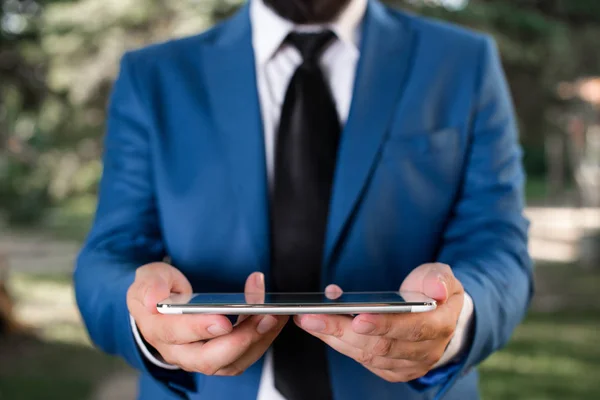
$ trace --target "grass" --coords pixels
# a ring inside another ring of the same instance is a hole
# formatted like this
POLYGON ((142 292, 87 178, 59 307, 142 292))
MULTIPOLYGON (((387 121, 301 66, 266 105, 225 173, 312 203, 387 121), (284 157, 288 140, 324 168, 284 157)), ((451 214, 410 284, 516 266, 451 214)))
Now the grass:
POLYGON ((72 290, 70 273, 46 274, 31 274, 16 272, 11 275, 9 290, 16 300, 15 310, 21 322, 27 325, 26 333, 5 338, 0 337, 0 400, 38 400, 59 398, 65 400, 85 400, 91 398, 100 384, 110 377, 123 372, 127 372, 128 368, 123 361, 103 354, 92 347, 76 309, 72 290))
POLYGON ((13 400, 37 400, 59 398, 65 400, 84 400, 89 398, 94 392, 99 382, 125 368, 122 362, 115 358, 109 357, 102 354, 90 347, 53 342, 48 342, 32 337, 16 337, 0 343, 0 399, 13 400))
POLYGON ((486 361, 481 368, 481 386, 483 399, 492 400, 509 399, 514 400, 561 399, 600 399, 600 347, 596 344, 599 336, 600 318, 599 313, 562 313, 532 313, 517 330, 509 346, 486 361))

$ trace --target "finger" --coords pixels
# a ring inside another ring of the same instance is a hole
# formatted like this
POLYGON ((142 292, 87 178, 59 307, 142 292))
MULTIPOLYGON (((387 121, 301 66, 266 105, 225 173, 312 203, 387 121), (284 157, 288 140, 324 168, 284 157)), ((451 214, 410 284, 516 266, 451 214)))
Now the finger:
MULTIPOLYGON (((251 304, 264 304, 265 290, 264 278, 264 274, 259 272, 254 272, 247 278, 244 291, 245 295, 245 299, 246 303, 251 304)), ((237 318, 234 326, 238 326, 240 324, 245 320, 251 316, 249 315, 239 315, 237 318)))
POLYGON ((169 345, 162 349, 158 349, 160 354, 167 363, 178 366, 183 370, 187 372, 200 372, 195 369, 197 367, 193 364, 193 360, 197 358, 202 353, 201 349, 207 342, 199 341, 186 344, 178 345, 169 345))
POLYGON ((235 362, 245 354, 253 345, 257 343, 268 333, 276 329, 280 330, 285 323, 287 317, 277 316, 266 315, 262 316, 254 316, 248 319, 235 328, 233 332, 227 335, 209 341, 203 346, 201 356, 194 362, 198 371, 209 375, 213 375, 221 369, 235 362))
POLYGON ((192 294, 192 288, 186 277, 177 269, 165 263, 152 263, 136 269, 136 277, 129 294, 132 300, 141 303, 150 314, 158 314, 156 307, 157 303, 166 299, 173 293, 188 294, 192 294))
POLYGON ((349 318, 344 316, 315 316, 307 315, 305 316, 299 316, 295 318, 303 329, 320 338, 327 336, 332 336, 349 346, 354 348, 365 357, 369 355, 374 357, 378 356, 393 359, 400 359, 416 361, 426 360, 432 351, 431 348, 436 345, 430 340, 421 340, 417 341, 399 340, 386 336, 371 336, 358 333, 353 330, 355 322, 349 318), (325 323, 324 329, 319 323, 321 322, 325 323))
POLYGON ((336 337, 319 333, 310 333, 314 336, 318 338, 335 350, 353 359, 364 366, 373 367, 381 369, 394 369, 411 367, 415 365, 415 361, 380 356, 371 351, 367 348, 362 348, 354 346, 336 337))
POLYGON ((367 369, 376 375, 392 383, 409 382, 424 376, 429 371, 419 366, 414 366, 404 367, 392 369, 384 369, 366 366, 367 369))
POLYGON ((244 314, 242 315, 238 315, 235 323, 234 326, 235 327, 239 325, 244 321, 250 317, 251 315, 244 314))
POLYGON ((243 355, 231 364, 223 368, 215 374, 217 375, 230 376, 238 375, 247 369, 261 357, 262 357, 267 350, 286 324, 289 318, 288 316, 283 316, 275 329, 272 330, 263 336, 264 337, 250 347, 243 355))
POLYGON ((316 334, 335 337, 351 346, 359 348, 364 348, 368 347, 370 341, 373 340, 372 337, 361 335, 353 331, 352 326, 352 317, 343 315, 320 315, 309 314, 296 316, 294 320, 297 325, 309 333, 314 335, 316 334))
POLYGON ((189 315, 155 315, 143 318, 136 322, 140 331, 146 340, 155 347, 158 348, 164 345, 180 345, 187 344, 199 341, 212 339, 232 333, 233 327, 228 318, 222 315, 189 315))
POLYGON ((325 290, 325 294, 328 299, 333 300, 338 299, 343 293, 342 289, 337 285, 333 284, 327 286, 325 290))
POLYGON ((446 307, 440 307, 434 311, 426 313, 394 314, 362 314, 356 317, 352 322, 352 330, 357 333, 367 336, 377 336, 386 337, 402 341, 415 342, 420 342, 432 340, 446 336, 456 325, 455 311, 446 307))
POLYGON ((199 342, 183 345, 169 347, 165 354, 161 353, 167 362, 179 366, 184 370, 190 372, 198 372, 209 375, 233 376, 241 374, 244 371, 260 358, 266 351, 285 325, 287 321, 288 317, 286 316, 281 318, 276 328, 263 335, 261 339, 249 347, 247 352, 230 364, 219 368, 218 367, 221 362, 226 362, 226 360, 215 360, 211 363, 204 362, 206 342, 199 342))
POLYGON ((453 335, 455 329, 463 307, 464 303, 464 292, 453 295, 450 297, 446 303, 439 306, 440 310, 435 310, 444 315, 440 319, 442 324, 447 324, 453 327, 452 334, 453 335))
POLYGON ((420 266, 411 272, 404 281, 400 288, 401 291, 410 291, 423 293, 441 303, 445 302, 452 295, 462 291, 462 286, 459 281, 455 278, 451 269, 448 265, 437 263, 425 264, 420 266))
POLYGON ((245 295, 246 303, 251 304, 264 304, 265 298, 265 291, 264 274, 260 272, 255 272, 250 274, 246 281, 244 291, 245 295))
POLYGON ((311 333, 318 333, 336 337, 341 339, 348 335, 357 335, 351 330, 352 319, 350 316, 342 315, 330 315, 308 314, 303 315, 298 315, 294 317, 295 323, 301 328, 311 333))

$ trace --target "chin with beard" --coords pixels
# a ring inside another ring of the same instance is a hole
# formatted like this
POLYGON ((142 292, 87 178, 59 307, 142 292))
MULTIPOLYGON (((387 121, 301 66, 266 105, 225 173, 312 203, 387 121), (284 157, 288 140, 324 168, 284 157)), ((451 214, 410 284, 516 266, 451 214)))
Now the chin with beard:
POLYGON ((261 0, 269 7, 282 17, 297 24, 311 24, 328 23, 335 19, 341 12, 349 4, 350 0, 261 0))

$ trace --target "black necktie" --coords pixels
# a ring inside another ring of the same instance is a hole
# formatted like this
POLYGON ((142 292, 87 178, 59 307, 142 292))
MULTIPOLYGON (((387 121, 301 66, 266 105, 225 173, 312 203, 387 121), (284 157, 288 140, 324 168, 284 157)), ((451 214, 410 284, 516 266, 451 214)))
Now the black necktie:
MULTIPOLYGON (((317 33, 291 33, 286 40, 300 51, 303 61, 294 74, 288 87, 282 110, 276 145, 272 214, 273 276, 274 289, 279 292, 306 292, 321 291, 321 268, 329 204, 341 128, 334 101, 319 64, 320 55, 335 36, 331 31, 317 33)), ((273 344, 275 387, 289 400, 327 400, 332 398, 327 365, 325 344, 300 329, 291 320, 273 344)))

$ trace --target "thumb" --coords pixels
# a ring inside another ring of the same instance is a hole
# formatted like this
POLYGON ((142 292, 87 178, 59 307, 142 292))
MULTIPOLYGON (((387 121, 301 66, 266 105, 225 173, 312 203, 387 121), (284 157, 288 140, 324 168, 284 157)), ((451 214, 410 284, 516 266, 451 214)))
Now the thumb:
POLYGON ((409 274, 402 284, 400 290, 405 291, 420 292, 433 299, 442 303, 446 301, 450 294, 448 289, 449 281, 448 283, 449 276, 453 276, 451 269, 448 265, 436 263, 425 264, 418 267, 409 274))
POLYGON ((169 285, 163 278, 159 276, 155 276, 145 284, 142 298, 144 307, 149 311, 153 313, 155 312, 156 304, 164 300, 170 296, 171 292, 169 285))
POLYGON ((264 274, 260 272, 255 272, 250 274, 246 281, 244 290, 246 302, 249 304, 264 304, 265 300, 265 281, 264 274))
POLYGON ((136 280, 140 279, 140 292, 142 303, 147 310, 152 313, 157 313, 156 305, 167 298, 173 293, 188 294, 192 294, 192 288, 186 277, 177 269, 167 264, 161 263, 155 263, 138 268, 136 280))

